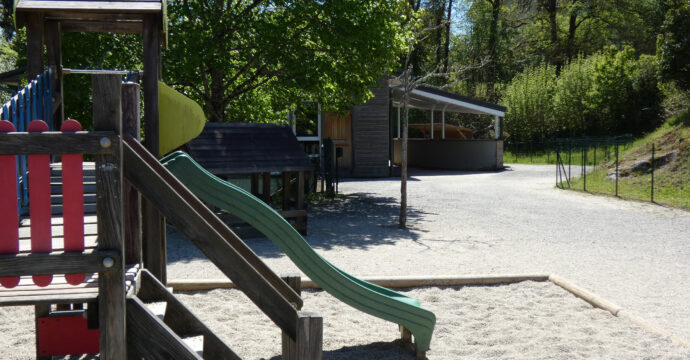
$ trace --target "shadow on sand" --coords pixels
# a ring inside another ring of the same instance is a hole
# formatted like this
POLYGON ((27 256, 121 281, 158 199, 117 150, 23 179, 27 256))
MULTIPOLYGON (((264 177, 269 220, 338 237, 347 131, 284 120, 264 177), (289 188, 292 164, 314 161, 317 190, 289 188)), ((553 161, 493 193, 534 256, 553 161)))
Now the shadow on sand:
MULTIPOLYGON (((397 340, 390 342, 374 342, 369 344, 356 346, 348 346, 335 350, 323 351, 323 360, 348 360, 352 359, 375 360, 402 360, 409 359, 411 360, 417 358, 409 351, 405 350, 402 346, 401 340, 397 340)), ((281 355, 270 358, 270 360, 279 360, 283 358, 281 355)))
MULTIPOLYGON (((413 207, 408 207, 408 228, 402 229, 398 227, 399 211, 399 199, 388 197, 379 197, 364 193, 356 193, 339 196, 332 200, 325 200, 310 206, 309 211, 309 235, 305 238, 309 244, 317 250, 326 250, 340 246, 356 249, 365 249, 375 246, 393 244, 399 241, 417 241, 420 236, 421 230, 415 230, 415 224, 423 221, 424 217, 429 214, 413 207)), ((186 261, 206 257, 174 229, 169 227, 168 252, 168 262, 186 261)), ((243 239, 259 256, 269 258, 279 257, 283 255, 282 251, 267 238, 243 239)))

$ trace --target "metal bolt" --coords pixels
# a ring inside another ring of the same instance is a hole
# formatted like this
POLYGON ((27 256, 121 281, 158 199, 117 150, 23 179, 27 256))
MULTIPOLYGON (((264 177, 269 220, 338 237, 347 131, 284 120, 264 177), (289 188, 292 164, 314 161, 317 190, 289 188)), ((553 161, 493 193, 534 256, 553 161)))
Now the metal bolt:
POLYGON ((100 144, 102 148, 108 148, 112 145, 112 141, 107 137, 102 137, 100 140, 100 144))
POLYGON ((102 262, 103 266, 107 268, 110 268, 114 266, 115 262, 115 261, 113 258, 109 257, 105 257, 102 262))

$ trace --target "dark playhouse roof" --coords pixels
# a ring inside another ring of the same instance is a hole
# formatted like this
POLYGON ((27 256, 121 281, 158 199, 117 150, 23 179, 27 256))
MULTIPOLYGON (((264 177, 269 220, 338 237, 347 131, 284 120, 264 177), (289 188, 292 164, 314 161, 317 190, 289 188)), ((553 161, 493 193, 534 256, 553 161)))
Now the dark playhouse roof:
POLYGON ((212 123, 208 122, 199 136, 187 144, 190 153, 194 159, 210 172, 217 175, 245 174, 263 172, 306 171, 312 171, 312 164, 289 127, 284 125, 270 124, 235 123, 212 123))

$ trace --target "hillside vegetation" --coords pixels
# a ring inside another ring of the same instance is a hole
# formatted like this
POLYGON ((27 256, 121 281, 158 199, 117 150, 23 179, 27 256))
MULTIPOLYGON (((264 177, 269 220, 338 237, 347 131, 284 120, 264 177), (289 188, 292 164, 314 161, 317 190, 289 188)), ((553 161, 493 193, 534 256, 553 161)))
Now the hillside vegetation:
MULTIPOLYGON (((651 168, 652 144, 655 149, 654 163, 655 167, 654 176, 654 199, 656 203, 678 207, 690 210, 690 109, 685 112, 666 121, 660 128, 646 136, 635 141, 632 146, 620 153, 618 195, 623 198, 647 201, 651 201, 651 187, 652 175, 651 168)), ((615 164, 612 159, 599 165, 596 169, 587 175, 586 188, 588 192, 602 194, 615 195, 615 164)), ((571 189, 582 190, 585 179, 578 178, 571 182, 571 189)))

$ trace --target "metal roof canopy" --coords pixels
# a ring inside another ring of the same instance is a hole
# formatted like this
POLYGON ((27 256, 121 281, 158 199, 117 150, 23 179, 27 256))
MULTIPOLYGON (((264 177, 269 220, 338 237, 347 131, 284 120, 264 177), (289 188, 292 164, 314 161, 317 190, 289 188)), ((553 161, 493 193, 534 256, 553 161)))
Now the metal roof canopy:
MULTIPOLYGON (((436 110, 448 112, 489 115, 501 117, 505 116, 506 107, 490 103, 480 100, 455 94, 434 88, 421 86, 412 90, 409 96, 408 107, 426 110, 436 110)), ((391 94, 393 106, 398 107, 402 107, 403 90, 399 87, 394 87, 391 94)))

